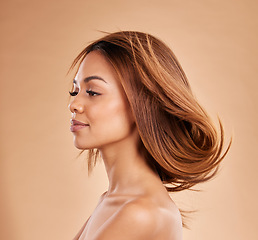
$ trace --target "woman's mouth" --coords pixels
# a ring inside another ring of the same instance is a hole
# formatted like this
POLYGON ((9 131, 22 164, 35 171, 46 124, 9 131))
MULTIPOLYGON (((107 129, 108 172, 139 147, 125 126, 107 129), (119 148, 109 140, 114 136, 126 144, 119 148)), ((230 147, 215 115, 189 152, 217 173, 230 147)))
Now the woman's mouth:
POLYGON ((89 126, 89 124, 86 124, 77 120, 73 120, 69 121, 71 122, 70 130, 71 132, 75 132, 81 129, 89 126))

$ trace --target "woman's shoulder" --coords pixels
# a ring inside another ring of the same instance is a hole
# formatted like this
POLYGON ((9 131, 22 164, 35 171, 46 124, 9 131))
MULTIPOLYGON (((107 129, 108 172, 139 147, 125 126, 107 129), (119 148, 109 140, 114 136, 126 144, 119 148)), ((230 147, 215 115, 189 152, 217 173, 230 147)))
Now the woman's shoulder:
MULTIPOLYGON (((170 197, 162 196, 155 198, 151 198, 145 197, 137 199, 131 203, 127 206, 129 210, 132 209, 137 214, 142 214, 142 218, 147 219, 147 224, 149 220, 149 226, 151 226, 153 237, 155 234, 160 237, 156 239, 181 239, 182 231, 182 221, 181 214, 175 203, 174 203, 170 197)), ((137 217, 141 220, 140 216, 137 217)))
POLYGON ((181 233, 181 217, 179 212, 173 202, 171 202, 171 206, 158 203, 152 199, 148 197, 144 196, 137 196, 125 202, 113 216, 105 224, 102 228, 102 230, 94 240, 106 240, 113 239, 116 235, 118 240, 120 236, 124 239, 141 239, 145 238, 152 239, 182 239, 180 238, 172 238, 172 235, 179 231, 181 233))
POLYGON ((140 212, 155 216, 157 217, 158 216, 162 218, 168 217, 175 218, 181 221, 181 215, 179 210, 175 204, 171 199, 172 198, 158 197, 157 198, 146 196, 140 196, 133 198, 124 204, 123 209, 122 207, 121 212, 129 213, 134 212, 140 212))

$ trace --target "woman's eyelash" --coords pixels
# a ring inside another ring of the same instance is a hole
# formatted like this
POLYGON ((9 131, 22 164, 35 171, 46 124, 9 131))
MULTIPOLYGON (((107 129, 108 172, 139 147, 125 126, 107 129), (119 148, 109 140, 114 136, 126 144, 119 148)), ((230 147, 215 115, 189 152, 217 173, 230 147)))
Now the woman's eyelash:
POLYGON ((88 96, 95 96, 100 95, 100 94, 91 90, 86 90, 86 93, 90 95, 88 96))
MULTIPOLYGON (((86 90, 86 93, 90 95, 88 96, 95 96, 100 95, 100 94, 91 90, 86 90)), ((69 91, 69 93, 71 96, 75 96, 79 93, 75 91, 73 92, 69 91)))
POLYGON ((70 92, 69 90, 69 94, 72 96, 75 96, 79 93, 74 91, 75 92, 70 92))

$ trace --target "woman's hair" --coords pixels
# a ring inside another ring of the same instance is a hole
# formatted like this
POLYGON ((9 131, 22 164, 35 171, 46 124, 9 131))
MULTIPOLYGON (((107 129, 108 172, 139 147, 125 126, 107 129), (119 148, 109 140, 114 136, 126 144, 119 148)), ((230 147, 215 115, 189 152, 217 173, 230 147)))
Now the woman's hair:
MULTIPOLYGON (((223 155, 224 130, 219 120, 220 131, 218 132, 203 108, 198 103, 191 90, 186 76, 176 57, 169 47, 160 40, 153 36, 145 33, 132 31, 122 31, 109 34, 87 46, 75 59, 71 67, 72 68, 81 63, 87 54, 93 51, 97 51, 103 55, 111 64, 115 70, 120 80, 126 94, 133 113, 140 138, 139 149, 144 156, 150 167, 159 174, 160 178, 169 192, 179 191, 190 188, 196 184, 207 180, 211 178, 216 174, 219 164, 226 154, 229 149, 231 142, 223 155)), ((88 165, 90 170, 95 165, 97 157, 96 151, 92 148, 89 152, 89 160, 88 165)))

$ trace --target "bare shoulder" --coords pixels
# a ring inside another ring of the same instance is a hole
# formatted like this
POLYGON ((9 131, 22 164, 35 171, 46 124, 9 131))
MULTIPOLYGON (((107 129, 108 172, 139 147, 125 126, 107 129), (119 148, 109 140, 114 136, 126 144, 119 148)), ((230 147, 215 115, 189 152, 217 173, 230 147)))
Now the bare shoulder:
POLYGON ((174 205, 170 209, 161 207, 150 200, 150 199, 142 197, 138 197, 125 203, 98 231, 93 239, 96 240, 110 240, 119 239, 128 240, 134 239, 134 240, 146 238, 150 240, 162 239, 171 240, 181 240, 181 222, 181 217, 178 210, 174 205))

